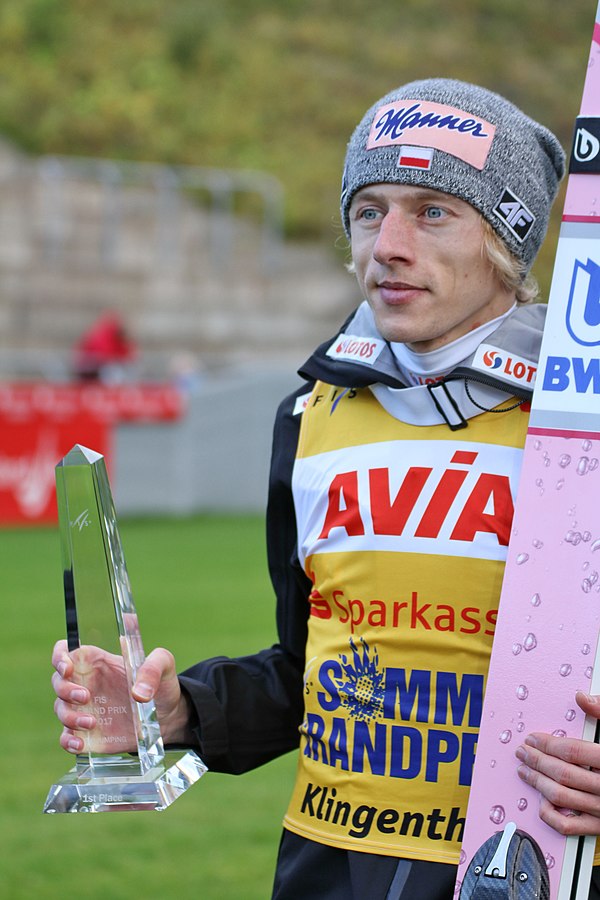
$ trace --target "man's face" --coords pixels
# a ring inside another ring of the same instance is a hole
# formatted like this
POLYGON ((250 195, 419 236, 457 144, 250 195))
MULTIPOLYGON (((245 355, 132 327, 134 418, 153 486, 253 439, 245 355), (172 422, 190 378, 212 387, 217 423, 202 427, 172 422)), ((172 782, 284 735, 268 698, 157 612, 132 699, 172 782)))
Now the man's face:
POLYGON ((364 187, 353 196, 350 211, 352 256, 357 279, 373 312, 378 329, 386 340, 408 344, 416 352, 430 351, 449 343, 507 311, 515 301, 514 293, 503 288, 482 253, 483 219, 473 207, 458 198, 438 191, 411 185, 380 184, 364 187))

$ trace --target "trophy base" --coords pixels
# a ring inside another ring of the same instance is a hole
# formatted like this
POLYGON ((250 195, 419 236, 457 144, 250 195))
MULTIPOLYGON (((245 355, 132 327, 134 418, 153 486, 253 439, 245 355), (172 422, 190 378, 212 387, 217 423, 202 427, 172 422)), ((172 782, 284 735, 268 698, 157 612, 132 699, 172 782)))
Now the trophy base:
POLYGON ((44 813, 111 812, 124 811, 162 811, 169 806, 207 771, 207 767, 193 751, 167 751, 161 764, 141 775, 94 777, 74 768, 50 789, 43 809, 44 813))

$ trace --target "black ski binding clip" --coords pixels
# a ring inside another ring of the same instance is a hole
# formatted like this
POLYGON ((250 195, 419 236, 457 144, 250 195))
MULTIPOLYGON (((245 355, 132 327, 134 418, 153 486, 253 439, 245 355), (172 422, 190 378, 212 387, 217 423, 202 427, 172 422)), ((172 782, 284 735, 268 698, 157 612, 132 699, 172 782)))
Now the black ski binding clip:
POLYGON ((509 822, 502 831, 496 833, 486 840, 474 855, 465 873, 460 892, 460 900, 549 900, 550 892, 548 870, 544 857, 538 845, 532 837, 525 832, 518 830, 515 823, 509 822))

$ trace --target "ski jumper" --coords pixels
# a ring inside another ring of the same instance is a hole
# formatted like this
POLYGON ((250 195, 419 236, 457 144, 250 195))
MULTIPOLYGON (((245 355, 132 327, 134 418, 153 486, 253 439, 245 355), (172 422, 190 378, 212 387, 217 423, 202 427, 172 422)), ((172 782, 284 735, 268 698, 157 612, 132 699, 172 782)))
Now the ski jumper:
POLYGON ((203 758, 213 770, 240 773, 298 747, 298 775, 284 824, 288 834, 369 860, 377 856, 456 865, 458 858, 507 545, 545 310, 541 304, 517 308, 489 329, 461 362, 439 380, 412 380, 378 333, 368 306, 363 303, 334 339, 319 347, 299 372, 308 382, 281 404, 275 424, 267 521, 269 567, 277 598, 278 644, 266 650, 234 660, 221 657, 196 664, 179 677, 195 711, 194 729, 203 758))

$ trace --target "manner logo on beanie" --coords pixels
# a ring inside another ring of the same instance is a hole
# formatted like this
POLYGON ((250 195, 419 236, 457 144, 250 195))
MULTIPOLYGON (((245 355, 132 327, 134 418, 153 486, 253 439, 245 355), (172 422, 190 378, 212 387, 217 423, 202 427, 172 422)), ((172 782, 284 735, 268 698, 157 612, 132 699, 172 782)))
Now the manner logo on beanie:
POLYGON ((372 150, 381 147, 407 144, 442 150, 461 159, 480 170, 484 167, 496 129, 492 124, 479 117, 474 117, 459 109, 444 105, 408 99, 398 102, 384 105, 378 109, 375 115, 367 143, 367 149, 372 150))
POLYGON ((355 130, 348 145, 342 183, 341 212, 346 235, 350 236, 350 206, 355 192, 370 184, 397 184, 418 185, 452 195, 464 200, 480 212, 512 253, 522 264, 524 273, 529 269, 545 236, 551 207, 564 171, 564 152, 553 134, 503 97, 484 88, 456 80, 437 78, 409 83, 389 93, 369 109, 355 130))

